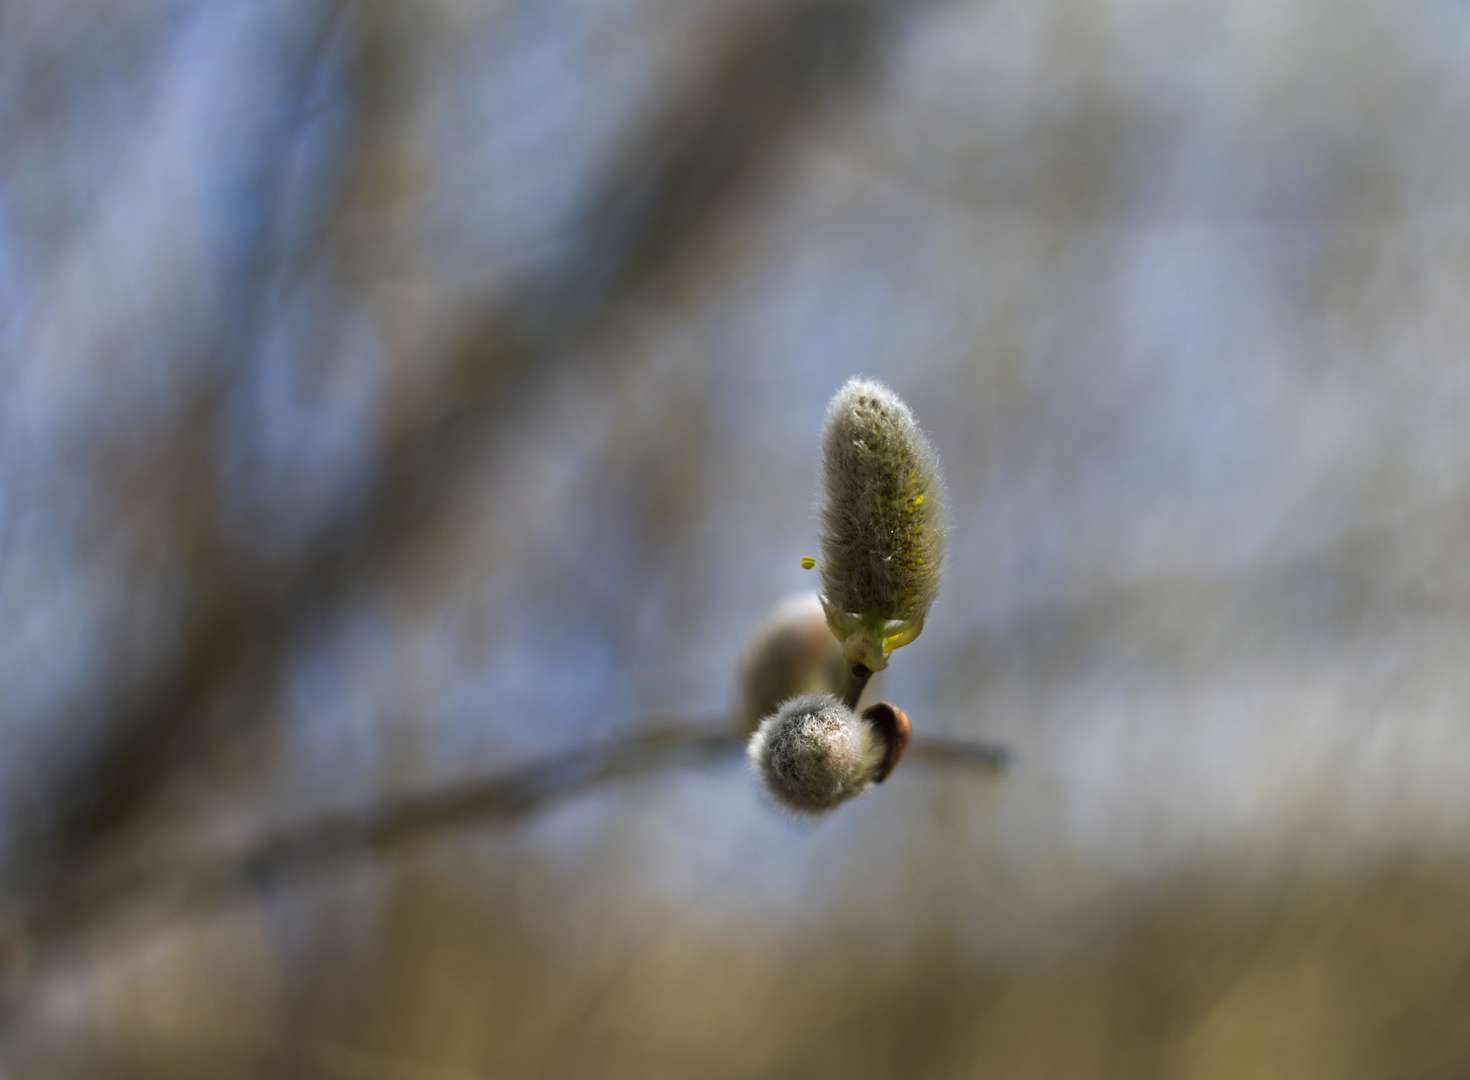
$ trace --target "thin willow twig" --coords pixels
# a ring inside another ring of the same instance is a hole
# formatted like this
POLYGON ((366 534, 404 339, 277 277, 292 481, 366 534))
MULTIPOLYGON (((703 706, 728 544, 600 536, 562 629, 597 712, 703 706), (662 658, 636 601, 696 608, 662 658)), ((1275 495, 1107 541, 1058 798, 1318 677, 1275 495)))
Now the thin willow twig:
POLYGON ((964 768, 987 774, 999 775, 1005 773, 1011 765, 1012 755, 1006 747, 993 743, 936 736, 914 738, 906 752, 906 760, 912 763, 922 763, 929 766, 953 767, 964 768))
MULTIPOLYGON (((491 776, 468 779, 425 791, 388 797, 359 808, 334 812, 268 833, 238 849, 185 862, 155 864, 80 881, 65 894, 51 897, 45 905, 0 918, 0 988, 13 1003, 36 976, 76 956, 85 944, 101 939, 132 936, 192 911, 204 910, 274 889, 347 862, 404 850, 415 842, 474 827, 511 824, 602 784, 679 766, 706 766, 740 759, 745 746, 726 719, 656 726, 612 739, 556 751, 538 761, 491 776)), ((943 738, 916 738, 908 760, 995 775, 1003 772, 1009 755, 993 744, 943 738)))

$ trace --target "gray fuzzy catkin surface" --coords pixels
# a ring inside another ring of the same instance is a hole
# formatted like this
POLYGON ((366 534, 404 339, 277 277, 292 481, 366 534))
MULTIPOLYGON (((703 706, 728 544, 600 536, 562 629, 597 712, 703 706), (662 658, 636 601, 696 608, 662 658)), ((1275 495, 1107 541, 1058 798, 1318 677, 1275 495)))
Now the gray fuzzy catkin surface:
POLYGON ((944 533, 943 487, 934 450, 908 406, 889 388, 878 381, 854 378, 843 384, 830 402, 822 434, 821 574, 824 596, 837 611, 880 616, 885 619, 922 620, 937 596, 942 569, 944 533))

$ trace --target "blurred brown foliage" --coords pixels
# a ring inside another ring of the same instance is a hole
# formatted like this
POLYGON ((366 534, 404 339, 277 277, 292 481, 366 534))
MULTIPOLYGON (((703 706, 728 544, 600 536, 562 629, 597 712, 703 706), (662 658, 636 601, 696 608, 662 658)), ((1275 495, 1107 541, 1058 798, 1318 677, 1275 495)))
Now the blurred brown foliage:
POLYGON ((1470 280, 1470 10, 1461 5, 1150 0, 621 0, 595 3, 338 0, 13 2, 0 12, 0 1076, 437 1077, 668 1076, 1453 1076, 1470 1067, 1470 723, 1470 594, 1465 284, 1470 280), (857 372, 885 379, 910 402, 941 454, 954 505, 947 580, 923 636, 883 676, 920 733, 1006 741, 1017 765, 1000 785, 915 763, 818 826, 794 826, 766 808, 719 738, 633 769, 516 772, 528 762, 721 714, 744 636, 773 602, 809 581, 818 426, 830 392, 857 372), (196 907, 150 868, 197 865, 272 836, 276 861, 228 866, 196 907), (485 776, 512 776, 489 815, 452 801, 485 776), (423 826, 373 834, 354 813, 385 805, 423 826), (124 908, 80 902, 139 881, 124 908))

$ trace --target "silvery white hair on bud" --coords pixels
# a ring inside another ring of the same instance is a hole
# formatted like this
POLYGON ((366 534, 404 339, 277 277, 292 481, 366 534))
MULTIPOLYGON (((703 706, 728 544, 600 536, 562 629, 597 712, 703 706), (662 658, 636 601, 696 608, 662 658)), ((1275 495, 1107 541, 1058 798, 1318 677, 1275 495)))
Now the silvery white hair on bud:
POLYGON ((763 719, 777 711, 781 703, 800 694, 841 690, 847 666, 837 641, 828 627, 821 601, 814 590, 788 597, 776 606, 755 629, 742 652, 739 664, 734 720, 736 730, 744 739, 753 734, 763 719))
POLYGON ((936 454, 905 403, 889 388, 874 380, 851 378, 840 389, 829 404, 823 435, 822 579, 827 616, 849 659, 881 671, 888 651, 916 637, 938 589, 943 553, 943 487, 936 454))
POLYGON ((799 696, 784 703, 775 714, 765 719, 749 742, 748 754, 752 767, 769 796, 781 806, 799 817, 824 813, 865 790, 885 761, 886 744, 870 723, 851 710, 833 693, 818 693, 799 696))

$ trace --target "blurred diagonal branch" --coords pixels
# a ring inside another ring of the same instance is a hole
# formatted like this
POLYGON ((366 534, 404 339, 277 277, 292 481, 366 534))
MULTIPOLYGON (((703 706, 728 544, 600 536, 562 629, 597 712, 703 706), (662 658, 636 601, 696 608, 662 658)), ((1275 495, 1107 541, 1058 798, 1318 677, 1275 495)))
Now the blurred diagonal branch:
MULTIPOLYGON (((506 300, 472 316, 451 338, 447 374, 426 406, 386 436, 378 449, 375 487, 285 565, 227 568, 196 614, 178 656, 162 676, 118 703, 102 740, 80 749, 55 784, 45 830, 23 847, 21 878, 41 893, 62 888, 66 873, 130 823, 164 776, 188 757, 200 724, 225 687, 271 687, 293 640, 311 620, 339 609, 352 592, 402 556, 463 481, 478 438, 533 388, 543 363, 556 358, 605 311, 669 266, 695 243, 748 174, 829 89, 841 89, 867 71, 896 13, 913 5, 887 0, 803 0, 741 13, 732 33, 718 35, 698 84, 672 97, 673 106, 632 134, 586 200, 559 258, 510 289, 506 300)), ((391 63, 391 50, 368 30, 358 47, 391 63)), ((370 143, 375 117, 360 120, 370 143)), ((361 87, 363 107, 374 97, 361 87)))
MULTIPOLYGON (((673 767, 709 765, 741 758, 745 745, 725 718, 652 727, 612 740, 573 747, 533 763, 492 776, 469 779, 427 791, 390 797, 358 809, 336 812, 273 832, 235 852, 178 863, 137 866, 78 876, 28 910, 0 911, 0 987, 17 1000, 29 981, 93 941, 120 932, 145 930, 184 913, 280 886, 347 861, 391 853, 446 832, 478 826, 510 824, 598 786, 673 767)), ((1004 748, 984 742, 919 737, 908 750, 909 761, 994 776, 1004 771, 1008 756, 1004 748)))

